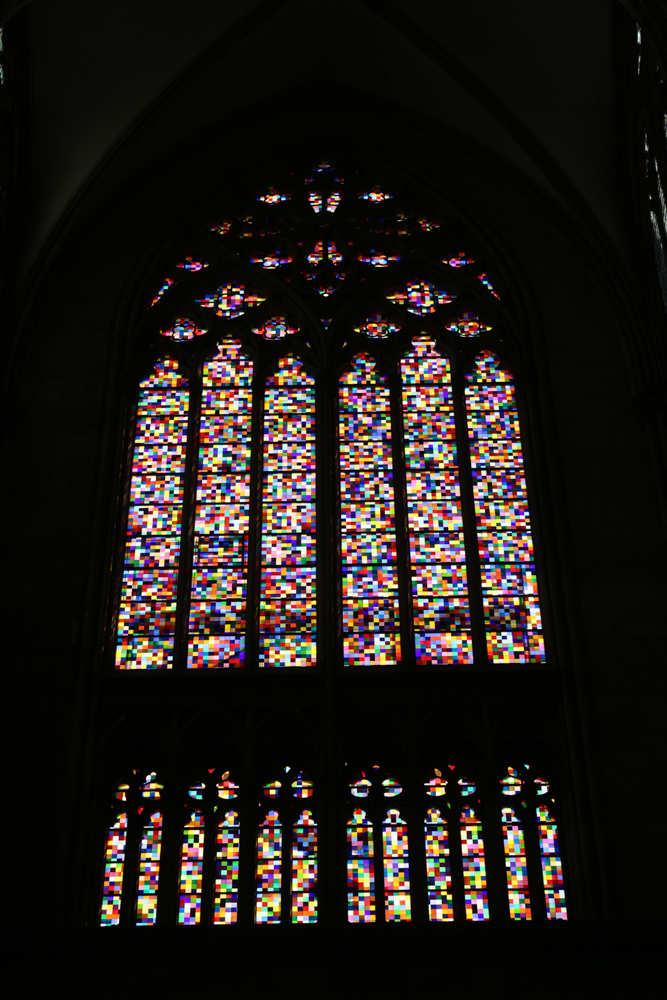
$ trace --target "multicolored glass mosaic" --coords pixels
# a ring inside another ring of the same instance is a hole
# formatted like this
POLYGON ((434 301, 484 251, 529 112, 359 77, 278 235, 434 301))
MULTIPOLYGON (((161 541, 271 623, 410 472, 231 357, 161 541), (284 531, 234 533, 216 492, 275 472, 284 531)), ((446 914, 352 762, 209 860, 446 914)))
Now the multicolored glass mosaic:
POLYGON ((363 200, 369 201, 373 203, 380 203, 384 201, 392 199, 394 196, 386 192, 383 192, 379 186, 374 186, 368 190, 359 193, 358 197, 363 200))
POLYGON ((264 784, 263 789, 263 796, 270 798, 278 798, 282 787, 281 781, 275 780, 264 784))
POLYGON ((457 296, 442 289, 436 289, 432 283, 424 280, 409 281, 406 290, 387 295, 388 300, 398 305, 404 305, 409 312, 422 316, 434 313, 439 306, 450 303, 457 296))
POLYGON ((390 922, 403 921, 411 921, 411 909, 408 838, 407 825, 397 810, 393 809, 388 811, 383 823, 383 851, 385 906, 385 919, 390 922))
POLYGON ((450 258, 445 258, 442 263, 447 263, 452 267, 458 268, 469 264, 474 263, 474 259, 463 251, 460 251, 459 253, 450 258))
POLYGON ((375 267, 386 267, 400 259, 400 255, 388 253, 380 250, 369 250, 368 252, 359 254, 357 258, 359 261, 375 267))
POLYGON ((482 273, 477 276, 477 280, 481 282, 488 291, 496 298, 500 299, 500 295, 498 293, 494 288, 489 278, 488 274, 482 273))
POLYGON ((347 827, 347 905, 348 923, 375 922, 376 918, 375 897, 374 853, 373 829, 363 810, 355 809, 347 827))
POLYGON ((316 553, 315 538, 316 516, 315 478, 316 472, 315 439, 315 380, 304 369, 299 360, 289 355, 280 359, 278 371, 266 380, 264 411, 259 648, 259 667, 309 667, 316 663, 316 553))
POLYGON ((240 667, 244 663, 247 589, 247 543, 249 526, 252 389, 253 363, 244 355, 236 339, 222 341, 217 355, 207 360, 203 367, 193 564, 188 629, 188 668, 240 667))
POLYGON ((102 900, 100 914, 100 926, 111 926, 118 925, 120 917, 128 823, 128 817, 126 813, 121 813, 108 831, 105 848, 102 900))
POLYGON ((470 339, 480 336, 482 333, 490 331, 493 327, 480 320, 479 316, 471 312, 464 312, 456 321, 446 324, 445 328, 450 331, 458 334, 461 338, 470 339))
POLYGON ((522 825, 512 808, 503 808, 502 813, 504 851, 509 909, 510 918, 516 920, 531 920, 531 909, 528 888, 528 872, 524 836, 522 825))
POLYGON ((177 342, 188 341, 205 334, 207 330, 199 327, 192 321, 188 319, 176 319, 172 327, 160 331, 160 335, 177 342))
POLYGON ((432 776, 425 784, 426 791, 427 795, 434 797, 441 797, 445 795, 447 782, 440 770, 436 768, 432 776))
POLYGON ((320 213, 322 210, 323 201, 321 193, 314 191, 310 191, 308 194, 308 200, 311 207, 315 213, 320 213))
POLYGON ((449 361, 438 352, 431 337, 417 337, 413 343, 413 349, 401 362, 405 463, 406 469, 407 511, 411 566, 416 660, 418 664, 469 664, 473 662, 473 654, 457 455, 455 421, 449 361))
POLYGON ((257 196, 256 200, 263 202, 268 205, 272 205, 289 200, 291 196, 289 193, 282 191, 276 187, 270 186, 265 194, 257 196))
POLYGON ((280 924, 281 914, 281 873, 282 851, 282 826, 277 811, 269 810, 259 829, 257 844, 257 858, 255 923, 280 924))
POLYGON ((313 782, 310 780, 304 777, 302 772, 299 772, 296 778, 291 785, 293 797, 303 799, 312 797, 313 793, 313 782))
POLYGON ((164 786, 157 781, 157 777, 155 772, 151 772, 146 776, 145 780, 140 787, 141 797, 155 800, 160 799, 164 786))
POLYGON ((249 262, 261 265, 264 269, 275 269, 285 264, 293 262, 293 258, 289 255, 277 250, 266 254, 262 257, 251 257, 249 262))
POLYGON ((465 393, 475 509, 488 656, 491 663, 512 663, 545 662, 545 654, 518 413, 512 376, 499 367, 499 360, 493 352, 485 351, 477 356, 474 370, 466 375, 465 393))
POLYGON ((174 280, 169 278, 165 278, 162 284, 156 293, 150 304, 152 307, 162 298, 169 288, 175 284, 174 280))
POLYGON ((392 778, 387 778, 382 781, 382 793, 384 798, 394 797, 402 793, 402 786, 399 782, 392 778))
POLYGON ((218 825, 216 839, 216 870, 213 907, 213 924, 236 924, 238 915, 239 860, 240 844, 240 830, 238 814, 234 811, 229 811, 218 825))
POLYGON ((544 891, 548 919, 568 919, 557 825, 546 806, 542 803, 536 809, 544 891))
POLYGON ((229 771, 226 771, 222 774, 220 782, 217 783, 218 797, 226 800, 233 799, 238 797, 239 786, 229 777, 229 771))
POLYGON ((199 924, 201 919, 202 883, 204 856, 204 816, 200 813, 196 812, 191 815, 190 821, 184 827, 181 851, 179 888, 179 906, 178 923, 187 926, 199 924))
POLYGON ((273 317, 265 322, 262 326, 253 328, 252 332, 266 340, 278 340, 283 339, 287 336, 292 335, 298 332, 299 328, 290 326, 284 317, 273 317))
POLYGON ((316 923, 318 915, 317 888, 317 827, 309 810, 304 810, 298 818, 293 827, 292 848, 291 897, 291 923, 316 923))
POLYGON ((181 523, 188 422, 189 397, 187 381, 178 374, 178 364, 168 357, 156 363, 154 372, 140 383, 129 495, 127 531, 118 623, 115 663, 117 669, 156 669, 172 667, 181 533, 181 523))
POLYGON ((341 199, 341 192, 337 191, 333 191, 327 198, 326 205, 326 211, 329 213, 334 213, 340 203, 341 199))
POLYGON ((143 828, 140 848, 137 886, 136 919, 137 926, 145 926, 154 925, 157 917, 157 909, 162 829, 163 818, 161 813, 157 812, 151 815, 149 822, 143 828))
POLYGON ((369 796, 370 790, 372 783, 369 779, 363 776, 361 778, 351 783, 350 788, 352 795, 355 797, 365 798, 369 796))
POLYGON ((377 372, 374 360, 364 353, 353 358, 352 369, 340 379, 339 406, 340 490, 341 499, 340 520, 342 567, 342 628, 345 665, 381 666, 398 663, 400 657, 399 612, 395 533, 395 512, 389 383, 387 379, 377 372))
POLYGON ((473 921, 483 921, 489 919, 485 854, 481 823, 477 818, 472 808, 462 810, 460 827, 464 896, 466 919, 473 921))
POLYGON ((197 304, 205 308, 215 309, 215 314, 226 319, 236 318, 244 314, 247 308, 258 305, 266 299, 254 294, 247 294, 243 284, 236 282, 228 282, 217 289, 196 300, 197 304))
POLYGON ((209 266, 208 262, 196 257, 188 256, 184 258, 184 260, 176 264, 176 267, 192 272, 197 272, 209 266))
POLYGON ((424 826, 427 885, 429 912, 429 920, 436 922, 450 921, 454 920, 449 846, 447 824, 438 809, 428 809, 424 826))
POLYGON ((520 794, 523 783, 516 769, 512 767, 508 767, 506 776, 501 781, 501 793, 506 796, 514 796, 520 794))
POLYGON ((359 325, 354 327, 355 332, 365 333, 370 339, 385 339, 391 334, 398 332, 401 328, 401 326, 386 319, 380 314, 375 313, 368 317, 364 322, 359 325))

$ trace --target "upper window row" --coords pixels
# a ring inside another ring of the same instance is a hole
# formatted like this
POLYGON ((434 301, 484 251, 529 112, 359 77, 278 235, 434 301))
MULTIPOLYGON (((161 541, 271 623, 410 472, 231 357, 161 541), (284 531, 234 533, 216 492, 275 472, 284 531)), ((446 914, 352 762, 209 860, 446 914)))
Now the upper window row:
MULTIPOLYGON (((341 193, 345 181, 324 164, 319 189, 306 179, 306 203, 313 216, 341 213, 339 231, 330 222, 276 217, 257 226, 252 216, 213 227, 212 241, 241 230, 217 263, 192 255, 178 265, 185 278, 166 280, 148 312, 144 333, 156 355, 153 372, 141 380, 134 418, 114 632, 116 668, 310 667, 329 663, 369 666, 544 663, 545 656, 515 384, 502 362, 502 322, 492 281, 466 252, 444 253, 432 236, 437 223, 386 210, 391 195, 364 185, 349 200, 367 204, 362 227, 341 193), (248 277, 239 278, 239 242, 260 243, 284 230, 290 235, 270 252, 243 251, 250 264, 271 272, 299 260, 305 265, 289 279, 248 290, 248 277), (403 276, 367 282, 346 259, 384 270, 407 262, 403 276), (393 233, 393 242, 358 251, 359 231, 393 233), (429 247, 402 244, 418 230, 433 240, 429 247), (326 300, 328 317, 313 311, 326 300), (206 285, 208 267, 219 275, 206 285), (379 312, 380 297, 391 307, 379 312), (259 320, 245 316, 263 309, 259 320)), ((259 201, 268 215, 296 195, 272 187, 259 201)))

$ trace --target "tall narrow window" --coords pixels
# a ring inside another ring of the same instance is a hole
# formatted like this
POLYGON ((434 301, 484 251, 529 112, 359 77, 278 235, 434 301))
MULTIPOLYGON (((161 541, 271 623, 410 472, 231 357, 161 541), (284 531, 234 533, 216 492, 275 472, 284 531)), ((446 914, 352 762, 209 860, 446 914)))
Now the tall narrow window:
POLYGON ((347 884, 348 888, 347 899, 348 922, 354 923, 375 922, 375 888, 373 827, 362 809, 355 809, 347 825, 347 884))
POLYGON ((100 922, 100 926, 110 926, 119 924, 123 884, 128 821, 128 816, 126 812, 121 812, 108 832, 105 850, 104 878, 100 922))
POLYGON ((481 823, 470 806, 462 810, 460 828, 463 874, 465 909, 466 920, 483 921, 489 919, 486 866, 485 854, 481 823))
POLYGON ((498 356, 487 350, 477 356, 475 369, 467 377, 466 400, 476 522, 481 568, 487 650, 490 661, 510 663, 544 662, 545 657, 529 511, 528 506, 518 414, 512 377, 500 368, 498 356))
POLYGON ((316 463, 315 446, 315 380, 304 371, 301 362, 290 355, 281 359, 277 373, 267 379, 264 406, 264 460, 262 490, 262 568, 260 602, 260 666, 313 666, 316 661, 316 597, 315 498, 316 463))
POLYGON ((155 923, 157 915, 158 891, 163 817, 160 812, 153 812, 143 828, 140 849, 137 888, 136 921, 138 926, 149 926, 155 923))
POLYGON ((354 359, 351 370, 340 380, 340 459, 343 645, 345 665, 384 665, 397 663, 400 657, 399 616, 395 532, 395 515, 389 381, 378 372, 372 357, 360 355, 354 359))
POLYGON ((244 663, 247 598, 247 557, 249 524, 252 394, 253 363, 244 355, 237 340, 230 339, 222 343, 216 356, 206 361, 203 367, 193 564, 189 619, 188 668, 240 667, 244 663))
POLYGON ((510 918, 517 920, 531 919, 531 910, 528 889, 528 875, 525 842, 522 824, 513 809, 507 807, 502 809, 503 837, 510 918))
POLYGON ((389 809, 383 822, 383 854, 384 870, 385 914, 387 921, 409 921, 411 917, 411 907, 408 838, 407 826, 397 809, 389 809))
POLYGON ((420 337, 415 339, 413 348, 401 363, 408 521, 415 632, 415 652, 417 663, 467 664, 472 662, 472 642, 457 457, 456 433, 449 361, 438 352, 432 338, 420 337))
POLYGON ((185 465, 189 406, 188 383, 179 375, 177 363, 169 358, 156 363, 154 372, 141 382, 135 422, 134 448, 129 492, 127 530, 116 648, 116 666, 120 669, 151 669, 171 667, 173 663, 185 465))
POLYGON ((557 825, 553 819, 547 806, 542 804, 537 807, 537 814, 544 890, 548 919, 567 919, 567 913, 557 825))
POLYGON ((213 920, 215 924, 233 924, 237 923, 238 907, 238 889, 240 846, 240 830, 238 813, 232 810, 225 814, 224 819, 218 824, 216 844, 216 876, 214 898, 214 915, 213 920))
POLYGON ((447 825, 439 809, 431 808, 427 813, 424 827, 429 918, 432 921, 450 921, 454 920, 450 867, 450 856, 447 825))
POLYGON ((184 827, 181 854, 178 922, 186 926, 199 924, 201 918, 201 911, 205 832, 204 815, 199 812, 194 812, 184 827))
POLYGON ((269 924, 280 923, 281 915, 282 861, 282 826, 277 810, 268 809, 259 828, 257 843, 257 869, 255 922, 269 924))
POLYGON ((317 884, 317 827, 310 810, 303 810, 294 823, 292 841, 292 873, 291 890, 292 894, 291 913, 293 923, 315 923, 317 919, 318 905, 316 888, 317 884))

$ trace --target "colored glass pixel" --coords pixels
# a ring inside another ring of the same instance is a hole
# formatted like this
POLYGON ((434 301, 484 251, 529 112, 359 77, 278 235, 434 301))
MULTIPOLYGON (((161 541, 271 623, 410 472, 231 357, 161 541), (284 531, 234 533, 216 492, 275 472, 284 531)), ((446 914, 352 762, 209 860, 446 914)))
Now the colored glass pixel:
POLYGON ((509 909, 510 918, 516 920, 531 920, 531 909, 528 888, 528 872, 523 830, 522 826, 513 809, 505 807, 502 811, 504 851, 509 909))
POLYGON ((445 258, 442 263, 448 263, 450 266, 455 268, 462 267, 468 264, 474 263, 474 259, 470 257, 464 251, 460 251, 459 253, 450 258, 445 258))
POLYGON ((429 920, 436 922, 450 921, 454 919, 450 865, 450 856, 447 825, 438 809, 428 809, 424 826, 427 885, 429 912, 429 920))
POLYGON ((496 298, 500 299, 500 295, 498 293, 494 288, 489 278, 489 277, 486 273, 482 273, 477 276, 477 280, 481 282, 488 291, 496 298))
POLYGON ((354 327, 355 332, 365 333, 370 339, 386 339, 389 335, 397 332, 401 329, 400 325, 394 323, 386 319, 380 314, 375 313, 368 317, 362 324, 354 327))
POLYGON ((317 891, 317 827, 309 810, 303 810, 293 827, 292 846, 291 901, 291 923, 316 923, 318 914, 317 891))
POLYGON ((261 257, 250 257, 250 263, 258 264, 267 269, 275 269, 285 264, 293 262, 293 258, 289 255, 285 255, 279 251, 274 251, 261 257))
POLYGON ((557 825, 545 804, 540 804, 536 810, 542 869, 542 874, 547 914, 548 919, 568 919, 566 903, 557 825))
POLYGON ((434 771, 433 776, 425 784, 427 795, 434 797, 441 797, 445 795, 447 782, 443 776, 441 771, 436 768, 434 771))
POLYGON ((179 906, 178 923, 187 926, 199 924, 201 919, 202 883, 204 856, 204 819, 202 813, 194 812, 185 826, 182 839, 179 886, 179 906))
POLYGON ((165 278, 162 284, 156 293, 150 304, 152 306, 156 304, 164 295, 170 287, 171 287, 175 284, 174 280, 169 278, 165 278))
POLYGON ((364 811, 356 808, 347 826, 347 905, 348 923, 375 922, 376 917, 375 902, 374 851, 372 824, 368 820, 364 811))
POLYGON ((408 311, 417 315, 427 315, 435 312, 439 306, 451 302, 456 296, 442 289, 436 289, 434 285, 424 280, 407 282, 406 290, 387 295, 388 300, 398 305, 405 305, 408 311))
POLYGON ((500 781, 502 794, 506 796, 512 796, 520 794, 523 783, 516 769, 512 767, 508 767, 506 776, 500 781))
POLYGON ((239 817, 235 811, 229 811, 218 825, 216 840, 216 873, 214 891, 213 924, 233 924, 237 923, 240 837, 239 817))
POLYGON ((362 253, 358 255, 357 259, 361 262, 377 267, 386 267, 400 259, 400 255, 387 253, 379 250, 371 250, 366 253, 362 253))
POLYGON ((476 520, 486 629, 487 651, 490 662, 497 663, 545 662, 545 655, 518 415, 512 376, 500 369, 497 355, 485 350, 476 359, 476 368, 467 375, 465 392, 476 520))
POLYGON ((100 926, 109 926, 118 925, 120 917, 126 844, 127 838, 128 817, 126 813, 121 813, 108 831, 105 848, 103 887, 100 917, 100 926))
POLYGON ((313 793, 313 782, 308 779, 304 778, 303 773, 299 772, 296 779, 291 783, 293 797, 303 799, 312 797, 313 793))
POLYGON ((281 191, 277 188, 272 186, 268 188, 267 192, 261 195, 257 196, 256 200, 263 202, 268 205, 272 205, 289 200, 291 196, 287 193, 281 191))
POLYGON ((395 543, 395 517, 389 385, 385 377, 377 373, 373 359, 363 353, 353 359, 351 370, 341 378, 339 396, 339 428, 341 509, 340 520, 342 565, 342 624, 345 665, 385 665, 398 663, 400 656, 398 588, 395 543))
POLYGON ((250 482, 250 449, 253 364, 243 353, 237 340, 230 339, 221 342, 217 356, 207 360, 203 367, 193 562, 188 631, 188 667, 197 669, 239 667, 244 663, 247 587, 247 542, 249 526, 250 482))
POLYGON ((259 659, 260 667, 309 667, 316 663, 316 557, 315 540, 316 508, 315 485, 315 383, 313 377, 304 371, 300 361, 289 354, 280 360, 278 371, 266 381, 264 412, 262 503, 261 575, 260 582, 259 659))
POLYGON ((136 415, 125 554, 118 623, 115 664, 117 669, 156 669, 172 667, 178 573, 181 538, 181 521, 189 404, 188 383, 178 373, 178 363, 168 358, 156 363, 154 372, 141 382, 136 415))
POLYGON ((401 362, 408 529, 411 561, 416 660, 418 664, 468 664, 473 662, 472 638, 468 597, 453 402, 449 361, 438 352, 432 339, 420 336, 414 340, 413 349, 401 362))
POLYGON ((205 308, 215 309, 215 314, 226 319, 236 318, 244 314, 247 308, 258 305, 266 299, 253 294, 247 294, 244 285, 240 283, 228 282, 214 291, 196 300, 197 304, 205 308))
POLYGON ((473 921, 484 921, 489 919, 486 868, 482 827, 472 808, 467 808, 462 811, 460 828, 464 895, 466 919, 473 921))
POLYGON ((373 187, 364 192, 360 192, 358 196, 360 199, 374 203, 379 203, 393 198, 393 195, 382 191, 378 186, 373 186, 373 187))
POLYGON ((269 810, 259 829, 257 844, 257 865, 256 888, 255 923, 280 924, 281 914, 281 872, 282 850, 282 826, 277 811, 269 810))
POLYGON ((208 262, 201 259, 190 256, 186 256, 184 260, 176 264, 176 267, 192 272, 197 272, 209 266, 208 262))
POLYGON ((393 809, 388 811, 383 823, 383 848, 385 907, 385 919, 390 922, 411 920, 411 909, 408 838, 407 826, 397 810, 393 809))
POLYGON ((136 919, 137 926, 149 926, 155 923, 157 915, 157 897, 159 878, 162 829, 162 814, 158 812, 151 815, 149 822, 144 826, 142 836, 140 848, 137 886, 136 919))

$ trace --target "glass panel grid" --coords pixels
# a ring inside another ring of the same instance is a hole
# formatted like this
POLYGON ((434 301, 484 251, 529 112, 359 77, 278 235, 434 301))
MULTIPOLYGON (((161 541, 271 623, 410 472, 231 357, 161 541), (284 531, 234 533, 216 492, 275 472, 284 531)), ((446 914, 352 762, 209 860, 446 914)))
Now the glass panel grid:
POLYGON ((306 667, 316 663, 315 447, 315 380, 303 370, 301 362, 290 355, 281 359, 277 373, 266 381, 264 412, 260 616, 260 667, 306 667))
POLYGON ((106 838, 102 902, 100 916, 100 926, 109 926, 118 925, 120 917, 128 821, 127 813, 121 813, 109 830, 106 838))
POLYGON ((220 344, 218 355, 206 361, 203 369, 192 583, 188 631, 188 668, 200 669, 240 667, 244 664, 247 587, 247 541, 249 525, 250 478, 250 453, 253 364, 243 355, 239 342, 229 339, 220 344))
POLYGON ((157 896, 159 879, 162 827, 162 813, 155 813, 150 818, 149 823, 144 826, 140 848, 137 887, 136 920, 137 926, 147 926, 154 925, 157 917, 157 896))
POLYGON ((257 844, 257 865, 256 888, 255 923, 278 924, 281 919, 281 873, 282 851, 282 825, 276 810, 269 810, 259 829, 257 844))
POLYGON ((454 917, 452 895, 449 846, 447 824, 438 809, 428 809, 424 827, 429 918, 432 922, 453 921, 454 917))
POLYGON ((460 832, 461 840, 464 896, 466 919, 473 921, 489 920, 486 868, 482 827, 472 808, 467 808, 462 811, 460 832))
POLYGON ((397 810, 389 810, 383 824, 383 848, 385 907, 385 917, 388 922, 411 921, 411 907, 408 838, 407 826, 397 810))
POLYGON ((347 905, 348 923, 375 922, 376 918, 375 903, 374 847, 372 824, 368 820, 364 811, 359 809, 354 811, 347 828, 347 905))
POLYGON ((188 926, 199 924, 201 919, 202 877, 203 873, 204 849, 204 840, 205 834, 203 817, 201 813, 193 813, 183 832, 179 886, 179 911, 178 920, 179 924, 188 926))
POLYGON ((354 358, 351 369, 340 381, 339 408, 342 581, 342 622, 345 665, 394 665, 400 660, 398 588, 395 542, 395 517, 389 386, 387 380, 376 372, 374 360, 364 353, 354 358))
POLYGON ((412 350, 401 363, 408 525, 411 560, 415 635, 415 651, 417 663, 468 664, 473 662, 472 639, 467 589, 467 576, 458 472, 454 414, 449 360, 438 353, 431 337, 415 338, 412 350))
POLYGON ((309 810, 303 810, 293 828, 292 847, 291 914, 292 923, 316 923, 318 915, 317 886, 317 827, 309 810))
POLYGON ((475 370, 466 376, 465 392, 475 508, 488 656, 493 663, 512 663, 545 662, 545 655, 518 415, 512 376, 500 369, 498 357, 487 350, 477 357, 475 370))
POLYGON ((532 919, 530 901, 528 889, 528 874, 524 835, 522 826, 513 809, 507 807, 502 809, 504 851, 508 897, 510 917, 515 920, 528 920, 532 919))
POLYGON ((180 544, 181 519, 187 438, 189 398, 187 381, 179 375, 177 363, 168 358, 156 363, 154 372, 140 383, 129 495, 127 533, 118 622, 115 664, 117 669, 160 669, 172 667, 180 544))
POLYGON ((216 843, 216 875, 214 897, 213 924, 236 924, 238 914, 238 891, 240 836, 239 817, 235 811, 230 811, 225 816, 224 820, 218 824, 216 843))
POLYGON ((557 826, 545 805, 539 805, 536 810, 542 867, 542 873, 547 913, 548 919, 568 919, 557 826))

